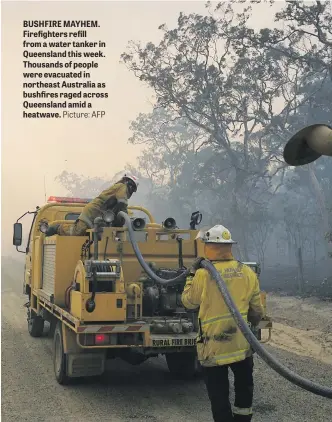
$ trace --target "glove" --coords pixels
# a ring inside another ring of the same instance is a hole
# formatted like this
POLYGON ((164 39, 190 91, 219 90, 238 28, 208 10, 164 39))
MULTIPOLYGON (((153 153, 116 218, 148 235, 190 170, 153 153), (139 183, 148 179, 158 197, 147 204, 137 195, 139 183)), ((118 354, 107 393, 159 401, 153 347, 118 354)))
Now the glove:
POLYGON ((247 316, 248 322, 250 322, 252 326, 257 326, 259 323, 261 319, 261 316, 251 308, 249 307, 248 313, 247 316))
POLYGON ((194 261, 191 267, 190 268, 190 273, 195 274, 195 273, 201 266, 201 262, 206 258, 201 257, 197 257, 194 261))

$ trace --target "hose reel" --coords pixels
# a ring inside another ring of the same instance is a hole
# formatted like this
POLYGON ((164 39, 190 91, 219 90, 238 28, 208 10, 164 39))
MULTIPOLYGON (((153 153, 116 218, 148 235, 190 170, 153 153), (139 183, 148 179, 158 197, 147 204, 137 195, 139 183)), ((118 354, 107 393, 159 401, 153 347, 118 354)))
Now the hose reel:
POLYGON ((86 301, 85 306, 87 312, 92 313, 95 309, 96 306, 95 301, 95 295, 99 290, 99 284, 103 284, 102 291, 113 291, 114 289, 113 285, 120 276, 120 262, 117 260, 110 260, 100 261, 95 259, 93 260, 86 260, 84 264, 86 276, 86 278, 89 282, 91 286, 91 297, 86 301))

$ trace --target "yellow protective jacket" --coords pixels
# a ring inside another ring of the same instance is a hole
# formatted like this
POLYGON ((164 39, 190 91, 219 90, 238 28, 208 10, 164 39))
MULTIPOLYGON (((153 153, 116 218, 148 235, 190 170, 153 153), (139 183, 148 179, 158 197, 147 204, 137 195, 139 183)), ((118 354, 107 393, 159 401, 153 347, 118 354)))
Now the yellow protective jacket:
MULTIPOLYGON (((188 309, 195 309, 199 307, 199 331, 197 341, 197 354, 202 366, 215 366, 228 364, 243 360, 252 354, 249 344, 237 326, 224 301, 215 281, 211 277, 208 271, 204 269, 198 269, 194 276, 188 277, 182 296, 183 305, 188 309)), ((212 262, 224 280, 232 298, 243 318, 247 321, 249 308, 256 325, 262 317, 264 310, 261 302, 259 282, 257 276, 251 268, 238 261, 232 259, 218 262, 212 262)))
POLYGON ((128 202, 128 193, 126 184, 122 183, 117 183, 109 188, 101 192, 100 195, 84 207, 83 211, 78 219, 88 224, 91 228, 93 225, 94 219, 98 216, 103 212, 107 210, 112 210, 116 214, 120 211, 127 212, 128 202))

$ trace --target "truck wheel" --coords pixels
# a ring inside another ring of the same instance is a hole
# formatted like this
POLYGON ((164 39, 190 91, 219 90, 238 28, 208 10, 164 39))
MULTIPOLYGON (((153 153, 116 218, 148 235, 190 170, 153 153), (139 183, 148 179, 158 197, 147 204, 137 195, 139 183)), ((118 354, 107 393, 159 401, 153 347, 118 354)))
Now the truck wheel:
POLYGON ((197 354, 190 352, 182 352, 180 353, 174 353, 166 354, 166 360, 170 373, 176 376, 180 377, 191 378, 201 373, 201 366, 197 358, 197 354))
POLYGON ((33 337, 41 337, 43 334, 44 325, 44 321, 43 318, 42 318, 31 311, 30 312, 28 318, 28 328, 29 334, 33 337))
POLYGON ((56 379, 59 384, 64 385, 69 384, 70 379, 67 375, 66 360, 66 356, 64 352, 63 344, 62 323, 59 321, 56 326, 54 333, 53 348, 53 355, 54 371, 56 379))
POLYGON ((54 338, 55 329, 57 324, 57 320, 56 318, 52 318, 50 322, 49 335, 49 336, 54 338))

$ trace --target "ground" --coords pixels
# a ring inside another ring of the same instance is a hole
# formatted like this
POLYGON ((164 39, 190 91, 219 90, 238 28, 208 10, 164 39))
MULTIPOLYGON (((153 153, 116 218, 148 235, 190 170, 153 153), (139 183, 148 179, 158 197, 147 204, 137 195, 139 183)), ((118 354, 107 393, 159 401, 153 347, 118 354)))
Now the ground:
MULTIPOLYGON (((22 307, 26 300, 22 293, 22 272, 12 265, 6 265, 2 270, 2 418, 4 422, 36 421, 73 422, 107 421, 118 422, 148 421, 159 422, 212 422, 211 413, 203 381, 182 381, 173 379, 168 372, 164 360, 155 358, 135 367, 118 360, 110 362, 106 377, 77 382, 73 386, 65 387, 58 385, 54 378, 52 360, 52 340, 46 336, 39 339, 31 338, 27 332, 26 309, 22 307)), ((308 299, 270 295, 268 302, 269 312, 276 322, 276 328, 268 350, 289 368, 303 376, 327 386, 332 386, 332 354, 331 341, 332 303, 308 299)), ((332 422, 332 401, 319 397, 300 389, 278 375, 260 359, 255 357, 255 379, 254 422, 332 422)))
POLYGON ((303 299, 290 296, 282 296, 269 293, 268 304, 269 313, 273 316, 274 324, 273 336, 270 342, 271 346, 290 351, 299 355, 310 357, 327 364, 332 365, 332 301, 325 301, 315 298, 305 298, 303 299))

